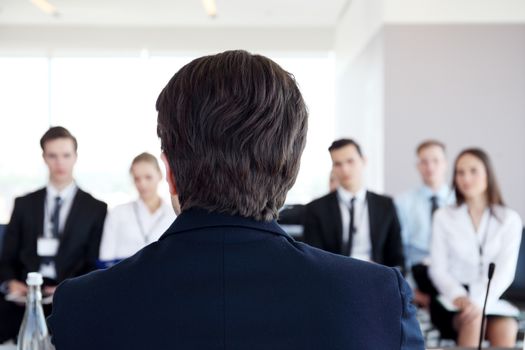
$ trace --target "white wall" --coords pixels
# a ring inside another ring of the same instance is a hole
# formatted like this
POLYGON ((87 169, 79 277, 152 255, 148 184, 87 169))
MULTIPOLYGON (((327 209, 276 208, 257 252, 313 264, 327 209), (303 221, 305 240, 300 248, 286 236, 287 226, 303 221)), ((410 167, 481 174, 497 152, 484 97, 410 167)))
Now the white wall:
POLYGON ((98 52, 107 55, 127 53, 136 55, 140 51, 145 49, 152 53, 158 54, 175 52, 179 54, 189 53, 194 54, 222 51, 229 49, 242 49, 258 52, 291 52, 295 53, 310 52, 327 52, 331 50, 333 45, 333 29, 325 27, 293 28, 180 28, 96 27, 68 27, 0 26, 0 54, 45 54, 62 55, 87 53, 91 55, 98 52))
POLYGON ((336 29, 335 40, 336 68, 336 117, 335 134, 336 138, 348 137, 353 138, 360 143, 368 160, 366 182, 371 189, 382 192, 383 188, 383 53, 383 38, 381 32, 383 21, 383 0, 353 0, 346 12, 341 18, 336 29))
POLYGON ((525 23, 525 1, 521 0, 386 0, 384 3, 384 22, 390 24, 444 24, 461 23, 465 24, 482 23, 493 23, 497 24, 508 23, 525 23))
POLYGON ((480 146, 487 149, 493 158, 506 201, 525 218, 525 137, 525 32, 525 0, 353 0, 338 24, 335 33, 336 73, 336 136, 353 136, 362 143, 369 158, 368 184, 373 189, 394 195, 419 183, 415 167, 414 149, 419 141, 430 136, 447 142, 451 159, 461 149, 468 146, 480 146))
POLYGON ((525 25, 388 25, 385 29, 385 116, 385 190, 390 193, 398 193, 419 182, 414 166, 415 162, 414 149, 420 141, 426 138, 437 138, 447 144, 451 162, 461 149, 472 146, 478 146, 488 151, 493 161, 504 196, 509 206, 515 208, 525 219, 525 25))
POLYGON ((335 35, 334 48, 336 55, 336 74, 343 74, 356 57, 358 57, 375 35, 381 30, 384 21, 383 6, 383 0, 351 0, 350 4, 340 18, 336 26, 335 35))
POLYGON ((382 192, 384 187, 383 150, 384 139, 383 130, 383 92, 384 88, 383 59, 383 34, 377 33, 359 55, 353 59, 343 72, 338 75, 336 82, 336 138, 354 138, 361 146, 368 161, 366 176, 366 181, 369 188, 376 191, 382 192))

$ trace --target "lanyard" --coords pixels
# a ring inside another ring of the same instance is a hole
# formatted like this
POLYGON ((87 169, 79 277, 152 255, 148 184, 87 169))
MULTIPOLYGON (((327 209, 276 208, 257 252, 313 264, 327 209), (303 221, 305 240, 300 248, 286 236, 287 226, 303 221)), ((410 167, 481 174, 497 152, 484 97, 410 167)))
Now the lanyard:
MULTIPOLYGON (((136 220, 137 221, 140 233, 143 239, 145 244, 148 244, 148 239, 151 234, 158 225, 164 216, 165 214, 163 211, 155 221, 148 232, 145 232, 145 231, 144 227, 140 218, 138 204, 137 202, 134 202, 133 205, 134 212, 136 220)), ((161 210, 162 206, 163 205, 158 209, 161 210)))
POLYGON ((478 245, 479 259, 479 270, 480 276, 483 276, 483 259, 484 249, 486 245, 488 234, 489 236, 489 229, 492 217, 492 212, 489 212, 489 217, 487 221, 484 234, 483 239, 481 242, 478 238, 477 233, 474 226, 474 231, 476 236, 476 240, 478 245))

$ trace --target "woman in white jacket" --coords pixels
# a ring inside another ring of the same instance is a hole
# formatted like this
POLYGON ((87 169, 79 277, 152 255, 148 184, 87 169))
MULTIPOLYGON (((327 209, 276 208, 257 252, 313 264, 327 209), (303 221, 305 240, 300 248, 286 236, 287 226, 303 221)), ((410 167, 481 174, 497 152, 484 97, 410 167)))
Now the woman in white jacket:
POLYGON ((149 153, 142 153, 133 159, 130 171, 139 196, 137 200, 117 206, 109 212, 105 222, 99 256, 100 267, 107 267, 134 254, 145 246, 157 240, 175 220, 175 213, 172 205, 161 198, 158 193, 158 186, 162 178, 162 174, 157 159, 149 153))
POLYGON ((438 210, 434 215, 431 251, 430 277, 440 295, 431 311, 433 315, 433 321, 439 329, 450 327, 457 333, 457 342, 459 346, 472 347, 478 344, 482 319, 482 309, 488 281, 488 265, 495 262, 496 267, 491 284, 487 307, 487 320, 486 337, 494 347, 515 347, 517 328, 517 322, 513 316, 518 312, 511 304, 499 299, 513 281, 516 269, 522 230, 522 223, 518 214, 504 205, 491 163, 486 153, 479 149, 467 149, 458 156, 455 163, 453 184, 458 205, 438 210))

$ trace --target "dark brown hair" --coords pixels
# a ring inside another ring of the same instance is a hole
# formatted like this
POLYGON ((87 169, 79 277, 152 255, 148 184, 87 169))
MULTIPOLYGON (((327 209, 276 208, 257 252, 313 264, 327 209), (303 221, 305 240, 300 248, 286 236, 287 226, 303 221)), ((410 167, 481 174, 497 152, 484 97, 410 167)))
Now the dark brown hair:
POLYGON ((497 205, 505 205, 500 191, 492 164, 487 153, 481 149, 477 148, 470 148, 462 151, 457 157, 454 164, 453 185, 458 206, 465 203, 465 198, 459 189, 456 182, 457 170, 457 165, 461 157, 465 155, 471 155, 477 158, 483 163, 487 176, 487 200, 490 207, 497 205))
POLYGON ((68 138, 72 140, 74 145, 75 153, 77 150, 78 146, 76 138, 65 128, 61 126, 56 126, 54 127, 50 127, 46 132, 41 138, 40 141, 40 145, 43 151, 44 151, 45 143, 49 141, 61 138, 68 138))
POLYGON ((131 171, 133 166, 138 163, 141 162, 145 162, 150 164, 154 166, 159 173, 161 172, 159 164, 157 158, 151 154, 147 152, 143 152, 135 157, 132 162, 130 168, 130 173, 131 171))
POLYGON ((431 139, 430 140, 426 140, 422 142, 417 146, 416 150, 416 154, 419 155, 421 151, 427 148, 435 146, 441 148, 444 153, 446 153, 446 149, 445 144, 437 140, 431 139))
POLYGON ((328 149, 329 152, 333 152, 331 151, 336 150, 350 145, 355 147, 360 157, 364 157, 360 146, 355 140, 351 139, 339 139, 335 141, 334 141, 328 149))
POLYGON ((306 142, 307 122, 307 110, 294 77, 268 58, 243 51, 227 51, 222 53, 195 59, 178 71, 163 90, 157 100, 158 120, 157 132, 164 152, 173 171, 182 210, 197 207, 212 211, 264 220, 276 219, 278 209, 283 205, 287 192, 294 184, 299 168, 300 158, 306 142))

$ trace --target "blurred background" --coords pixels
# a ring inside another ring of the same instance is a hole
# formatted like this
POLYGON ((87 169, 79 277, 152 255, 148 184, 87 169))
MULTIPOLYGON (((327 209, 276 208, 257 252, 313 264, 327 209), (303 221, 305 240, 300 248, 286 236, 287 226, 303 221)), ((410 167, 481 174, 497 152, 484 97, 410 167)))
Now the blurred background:
POLYGON ((235 0, 91 0, 0 0, 0 224, 8 222, 15 197, 44 186, 47 175, 38 140, 50 125, 65 125, 79 140, 79 157, 75 173, 79 186, 106 202, 112 207, 136 197, 128 171, 132 157, 144 151, 160 155, 160 143, 156 135, 155 101, 162 88, 177 70, 193 58, 230 49, 243 49, 268 56, 295 75, 310 111, 309 134, 299 177, 287 199, 287 203, 305 203, 327 192, 331 163, 327 148, 335 137, 352 137, 360 142, 368 159, 367 180, 369 189, 395 195, 420 183, 415 164, 415 146, 424 139, 435 138, 446 143, 450 162, 464 147, 477 146, 485 148, 493 159, 507 204, 525 216, 525 0, 273 0, 257 1, 235 0))

